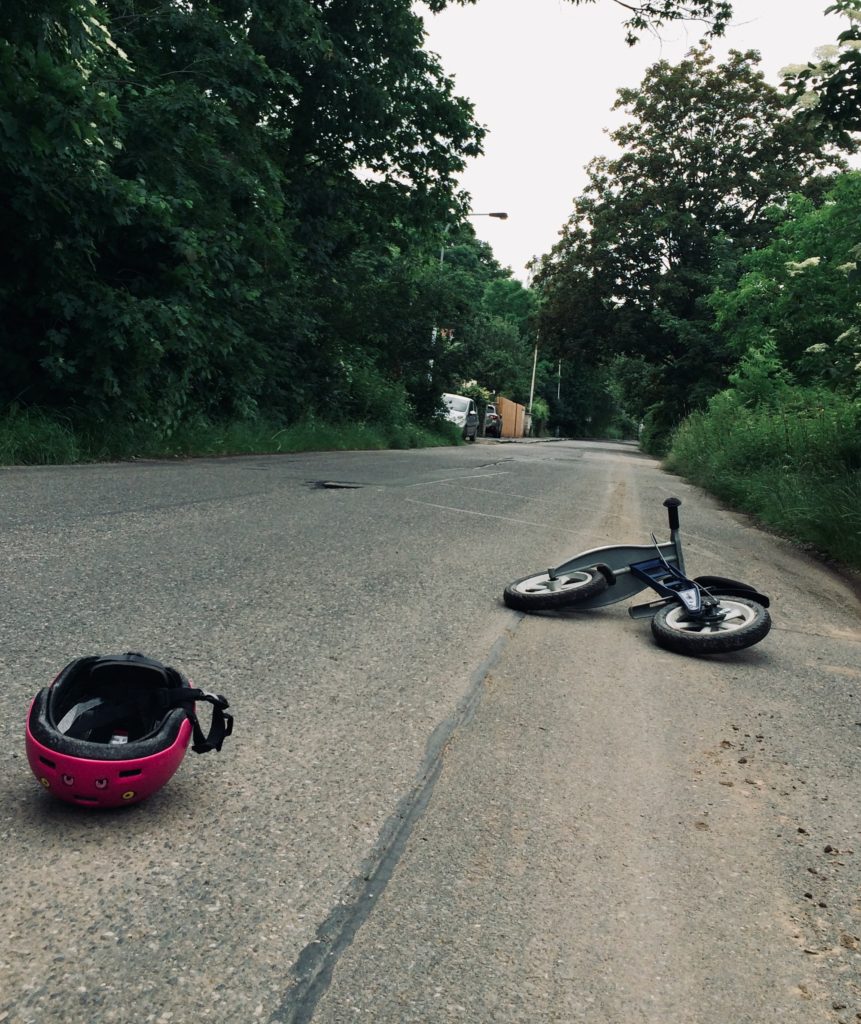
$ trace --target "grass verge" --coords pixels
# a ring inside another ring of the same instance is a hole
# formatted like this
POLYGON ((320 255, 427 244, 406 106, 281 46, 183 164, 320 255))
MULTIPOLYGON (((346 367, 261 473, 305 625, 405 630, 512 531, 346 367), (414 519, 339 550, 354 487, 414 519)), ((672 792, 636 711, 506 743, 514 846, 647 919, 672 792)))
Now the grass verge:
POLYGON ((759 406, 753 408, 714 400, 706 412, 691 415, 676 432, 664 465, 740 510, 749 513, 773 530, 845 565, 861 570, 861 409, 854 403, 831 397, 796 394, 793 402, 778 408, 759 406))
POLYGON ((168 434, 144 424, 90 424, 78 425, 37 410, 13 410, 0 419, 0 465, 49 465, 145 458, 164 458, 341 450, 385 450, 454 445, 458 443, 458 431, 443 423, 438 430, 414 425, 336 424, 309 419, 285 426, 264 420, 233 421, 221 423, 199 420, 183 424, 168 434))

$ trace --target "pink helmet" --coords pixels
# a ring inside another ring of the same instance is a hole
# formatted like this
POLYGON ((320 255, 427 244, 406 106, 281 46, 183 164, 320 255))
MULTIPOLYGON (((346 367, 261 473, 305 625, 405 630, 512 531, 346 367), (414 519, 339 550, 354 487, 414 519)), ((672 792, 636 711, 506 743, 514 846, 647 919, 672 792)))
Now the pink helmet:
POLYGON ((57 798, 85 807, 115 807, 136 803, 158 790, 177 771, 193 735, 193 751, 220 750, 224 738, 232 733, 233 717, 225 712, 228 702, 221 696, 193 688, 187 678, 178 671, 136 652, 119 655, 81 657, 68 664, 49 687, 42 689, 32 702, 26 728, 26 747, 29 764, 39 782, 57 798), (195 700, 213 704, 212 725, 206 737, 195 715, 195 700))

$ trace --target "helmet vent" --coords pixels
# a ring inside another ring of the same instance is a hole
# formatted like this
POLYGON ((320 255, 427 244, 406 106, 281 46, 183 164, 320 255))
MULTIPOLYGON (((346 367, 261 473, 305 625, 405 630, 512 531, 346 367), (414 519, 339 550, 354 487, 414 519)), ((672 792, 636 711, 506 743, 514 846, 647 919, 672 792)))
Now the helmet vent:
POLYGON ((79 795, 75 795, 74 798, 75 802, 89 804, 96 804, 99 802, 97 798, 93 797, 88 797, 79 795))
POLYGON ((41 755, 39 757, 39 761, 51 768, 56 768, 56 763, 53 761, 41 755))
POLYGON ((142 769, 130 769, 126 770, 119 771, 118 776, 122 778, 136 776, 140 775, 142 773, 142 769))

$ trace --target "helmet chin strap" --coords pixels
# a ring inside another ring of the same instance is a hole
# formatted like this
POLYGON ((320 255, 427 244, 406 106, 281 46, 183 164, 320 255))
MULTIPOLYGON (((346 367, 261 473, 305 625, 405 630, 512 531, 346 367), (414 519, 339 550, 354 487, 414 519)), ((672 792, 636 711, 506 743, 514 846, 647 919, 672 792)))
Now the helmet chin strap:
POLYGON ((193 729, 193 752, 203 753, 213 750, 220 751, 224 739, 233 732, 233 716, 225 711, 230 705, 222 695, 214 694, 199 689, 187 687, 168 691, 169 696, 177 701, 174 706, 184 706, 193 729), (212 718, 208 734, 204 735, 192 705, 192 701, 204 701, 212 704, 212 718))
POLYGON ((192 725, 194 743, 191 748, 197 753, 204 753, 213 750, 220 751, 225 738, 233 732, 233 716, 225 712, 230 703, 223 696, 191 687, 143 689, 121 703, 99 700, 97 704, 86 708, 72 722, 64 734, 72 738, 85 739, 92 731, 110 726, 119 727, 130 717, 141 711, 155 710, 165 712, 182 707, 192 725), (195 701, 205 701, 213 706, 212 718, 208 734, 204 734, 194 709, 195 701))

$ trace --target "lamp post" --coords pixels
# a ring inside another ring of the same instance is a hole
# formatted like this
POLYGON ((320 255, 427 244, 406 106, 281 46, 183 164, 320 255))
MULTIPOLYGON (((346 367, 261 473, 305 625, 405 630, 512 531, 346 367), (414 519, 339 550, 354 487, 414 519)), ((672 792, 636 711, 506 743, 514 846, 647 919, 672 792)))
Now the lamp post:
MULTIPOLYGON (((492 212, 472 213, 465 214, 468 217, 480 217, 484 216, 503 220, 507 220, 509 215, 504 211, 496 211, 492 212)), ((444 264, 445 246, 445 241, 443 241, 440 251, 440 266, 444 264)), ((444 229, 444 237, 451 226, 447 224, 444 229)))

